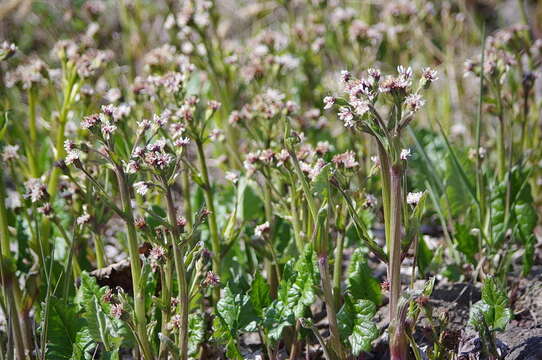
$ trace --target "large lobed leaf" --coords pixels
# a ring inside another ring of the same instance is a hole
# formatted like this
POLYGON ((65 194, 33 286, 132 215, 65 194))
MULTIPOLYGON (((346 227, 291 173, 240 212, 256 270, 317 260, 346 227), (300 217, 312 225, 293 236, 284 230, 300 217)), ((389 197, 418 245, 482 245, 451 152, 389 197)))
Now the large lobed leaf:
POLYGON ((94 348, 95 344, 92 340, 88 330, 85 326, 85 321, 77 316, 74 306, 65 303, 53 296, 49 301, 48 321, 46 342, 47 340, 46 355, 46 359, 80 359, 87 358, 87 353, 94 348))
POLYGON ((358 356, 363 351, 370 351, 372 342, 378 337, 378 329, 373 321, 373 318, 376 312, 376 307, 374 303, 368 300, 360 299, 355 299, 350 296, 346 296, 344 304, 338 313, 337 317, 341 339, 346 344, 350 347, 354 356, 358 356))
POLYGON ((279 285, 277 297, 270 305, 265 308, 264 315, 263 325, 270 339, 275 342, 281 339, 284 328, 294 325, 296 320, 304 317, 306 309, 316 300, 316 289, 319 283, 319 274, 317 269, 316 258, 314 251, 311 246, 307 246, 301 258, 293 265, 291 261, 286 264, 283 270, 282 280, 279 285))
POLYGON ((354 299, 367 299, 378 305, 382 305, 382 293, 379 281, 371 275, 372 271, 368 265, 367 258, 367 251, 361 248, 357 248, 352 255, 351 261, 349 265, 347 279, 346 278, 347 289, 354 299))
POLYGON ((495 279, 489 276, 484 282, 482 290, 482 299, 471 307, 469 322, 469 324, 479 330, 487 326, 490 331, 495 331, 504 330, 511 319, 512 315, 510 308, 508 306, 508 299, 505 293, 497 284, 495 279))
POLYGON ((526 275, 530 270, 533 264, 535 240, 534 233, 538 217, 535 207, 527 174, 525 170, 515 167, 512 170, 508 178, 496 187, 491 203, 492 211, 491 216, 493 245, 497 247, 504 241, 508 229, 512 229, 513 237, 525 248, 524 256, 523 271, 526 275), (508 181, 510 181, 510 213, 508 221, 506 223, 505 212, 506 201, 508 186, 508 181))

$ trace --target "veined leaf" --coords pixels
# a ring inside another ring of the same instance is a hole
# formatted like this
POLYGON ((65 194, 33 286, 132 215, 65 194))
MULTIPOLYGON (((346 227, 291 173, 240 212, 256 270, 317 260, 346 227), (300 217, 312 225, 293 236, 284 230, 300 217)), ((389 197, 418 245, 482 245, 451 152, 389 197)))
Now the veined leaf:
POLYGON ((319 283, 319 279, 315 254, 311 246, 307 246, 303 255, 295 265, 294 270, 296 273, 295 279, 292 284, 287 293, 287 300, 286 305, 292 308, 296 318, 303 318, 306 307, 314 303, 316 296, 315 290, 319 283))
POLYGON ((215 338, 226 346, 228 358, 237 359, 242 358, 237 347, 237 336, 242 331, 254 331, 257 329, 256 325, 259 319, 252 306, 251 300, 250 296, 243 293, 235 293, 232 289, 231 283, 229 283, 224 290, 224 294, 217 304, 217 316, 213 324, 215 338))
POLYGON ((217 311, 218 315, 223 322, 234 333, 244 329, 257 319, 251 304, 249 296, 241 293, 237 294, 234 293, 229 284, 225 289, 224 294, 217 304, 217 311))
POLYGON ((188 349, 189 355, 194 356, 197 352, 200 344, 203 342, 205 333, 205 326, 203 318, 200 313, 190 313, 188 320, 188 334, 189 338, 188 349))
POLYGON ((238 191, 238 215, 240 218, 240 220, 246 221, 255 220, 261 217, 263 213, 263 203, 261 199, 254 190, 246 177, 239 178, 238 191))
POLYGON ((282 333, 285 327, 294 325, 295 319, 292 309, 286 306, 283 302, 279 300, 275 300, 270 306, 265 309, 263 325, 267 332, 268 336, 272 341, 277 342, 282 338, 282 333))
POLYGON ((226 323, 218 315, 213 322, 213 336, 216 340, 225 345, 226 349, 226 354, 228 359, 238 360, 242 360, 243 358, 237 346, 237 341, 236 337, 232 332, 226 323))
POLYGON ((525 249, 524 256, 523 273, 526 274, 529 272, 533 262, 534 248, 535 243, 534 232, 538 218, 531 192, 531 188, 528 182, 528 172, 516 167, 512 170, 507 179, 496 187, 491 203, 492 211, 492 216, 493 244, 497 245, 503 242, 507 231, 511 228, 513 236, 525 249), (509 197, 510 201, 509 218, 505 219, 505 213, 506 199, 508 187, 508 181, 510 181, 510 192, 509 197))
POLYGON ((372 301, 360 299, 356 300, 350 296, 346 296, 344 304, 337 315, 339 329, 342 341, 350 347, 354 356, 358 356, 363 351, 370 351, 372 342, 378 337, 378 329, 372 319, 376 312, 376 307, 372 301))
POLYGON ((448 211, 453 217, 458 216, 465 212, 474 202, 472 194, 472 185, 466 182, 465 178, 471 179, 475 179, 475 171, 473 162, 468 157, 467 152, 461 152, 456 150, 454 153, 449 153, 445 159, 445 172, 444 176, 445 192, 448 202, 441 198, 441 207, 444 211, 448 211))
POLYGON ((465 224, 459 223, 455 227, 455 238, 457 245, 458 250, 462 252, 467 258, 469 262, 474 264, 476 262, 475 257, 479 250, 479 245, 478 238, 474 235, 472 235, 469 228, 465 224))
POLYGON ((504 291, 499 288, 494 278, 488 277, 484 282, 482 290, 482 299, 472 306, 470 313, 469 324, 479 330, 486 326, 492 331, 504 330, 506 327, 512 316, 511 310, 508 306, 508 299, 504 291))
POLYGON ((110 316, 110 304, 103 302, 102 299, 108 288, 98 286, 96 279, 84 271, 81 276, 81 285, 77 291, 76 300, 79 307, 83 312, 83 318, 93 341, 103 343, 106 352, 114 351, 124 342, 132 343, 132 339, 129 331, 121 320, 114 318, 110 316))
POLYGON ((269 285, 260 273, 256 273, 255 277, 251 284, 250 297, 252 305, 255 311, 259 317, 263 319, 264 311, 265 308, 270 305, 271 301, 269 285))
POLYGON ((365 249, 357 248, 352 255, 351 261, 349 265, 347 279, 346 278, 347 289, 355 300, 362 299, 370 300, 371 301, 378 305, 382 304, 382 293, 380 284, 378 280, 371 276, 372 271, 368 265, 367 260, 367 254, 365 249))
POLYGON ((93 348, 95 344, 88 335, 88 329, 86 329, 84 320, 77 316, 74 306, 70 306, 52 296, 49 305, 47 338, 46 359, 75 359, 84 357, 85 353, 93 348))
POLYGON ((302 256, 295 264, 291 261, 286 264, 283 270, 283 280, 280 282, 277 299, 272 302, 264 311, 264 316, 263 325, 270 339, 275 342, 281 339, 284 328, 294 325, 296 320, 302 318, 306 310, 316 299, 316 294, 315 290, 319 283, 319 279, 315 255, 312 246, 308 245, 305 250, 302 256))

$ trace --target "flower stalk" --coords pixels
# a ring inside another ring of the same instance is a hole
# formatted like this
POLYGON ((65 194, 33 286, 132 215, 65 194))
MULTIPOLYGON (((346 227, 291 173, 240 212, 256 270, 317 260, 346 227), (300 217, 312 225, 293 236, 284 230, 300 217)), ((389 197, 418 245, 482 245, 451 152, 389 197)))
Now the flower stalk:
POLYGON ((179 332, 179 340, 180 360, 186 360, 188 356, 188 324, 189 298, 188 286, 186 278, 186 268, 185 266, 183 246, 180 242, 180 235, 179 228, 177 225, 177 217, 172 194, 171 188, 164 180, 164 185, 166 189, 166 196, 168 220, 172 229, 171 235, 171 240, 173 251, 175 267, 178 285, 178 293, 180 300, 179 306, 181 321, 179 332))
MULTIPOLYGON (((208 218, 210 235, 211 237, 211 248, 213 253, 212 260, 212 269, 215 274, 220 274, 221 262, 220 263, 221 255, 221 248, 214 205, 214 197, 209 178, 205 152, 204 153, 203 142, 199 137, 195 139, 200 166, 200 172, 203 183, 202 189, 203 188, 206 205, 209 212, 208 218)), ((216 286, 213 290, 213 302, 215 305, 218 301, 220 296, 220 290, 216 286)))
POLYGON ((121 201, 126 223, 129 255, 131 266, 131 272, 134 295, 135 327, 141 348, 142 353, 146 359, 153 359, 152 353, 146 329, 146 320, 144 284, 141 280, 142 265, 139 256, 139 250, 130 197, 130 189, 126 179, 126 175, 123 169, 120 165, 116 165, 115 170, 121 201))
POLYGON ((19 286, 15 277, 15 273, 11 271, 11 266, 14 262, 11 255, 7 217, 7 212, 5 204, 6 194, 3 176, 3 166, 0 166, 0 258, 0 278, 2 285, 3 298, 8 300, 7 306, 9 314, 7 318, 11 320, 12 330, 12 334, 15 344, 18 359, 21 360, 27 359, 27 354, 31 353, 27 347, 30 344, 25 344, 23 330, 20 321, 27 318, 25 315, 20 313, 18 304, 21 302, 19 298, 20 292, 15 288, 19 286))
POLYGON ((382 253, 380 249, 369 236, 351 201, 336 179, 334 183, 345 199, 359 235, 368 244, 370 249, 387 265, 388 281, 390 285, 389 325, 389 352, 392 360, 406 360, 408 351, 406 331, 406 315, 402 314, 400 302, 402 292, 401 279, 401 264, 404 256, 411 246, 417 230, 409 230, 407 241, 403 246, 403 227, 418 226, 418 222, 411 222, 405 207, 405 202, 416 206, 424 193, 414 193, 405 196, 406 189, 405 170, 411 150, 402 148, 402 132, 412 120, 415 113, 421 109, 425 103, 421 95, 421 90, 427 89, 433 81, 437 80, 436 71, 429 68, 424 69, 417 88, 412 88, 413 76, 412 69, 399 66, 397 76, 388 76, 383 79, 379 70, 370 68, 367 72, 368 78, 356 79, 347 71, 340 73, 349 99, 329 97, 324 98, 325 108, 330 108, 336 103, 340 106, 338 116, 345 126, 369 134, 375 139, 378 149, 378 157, 375 165, 380 168, 384 222, 387 253, 382 253), (392 102, 387 122, 380 114, 375 105, 380 97, 385 97, 392 102))
POLYGON ((330 203, 323 205, 318 213, 316 234, 314 247, 318 258, 318 267, 320 271, 321 283, 326 309, 327 317, 329 321, 330 335, 329 343, 338 359, 343 359, 344 357, 337 319, 337 309, 332 287, 332 279, 329 272, 328 251, 329 222, 328 218, 330 215, 330 203))

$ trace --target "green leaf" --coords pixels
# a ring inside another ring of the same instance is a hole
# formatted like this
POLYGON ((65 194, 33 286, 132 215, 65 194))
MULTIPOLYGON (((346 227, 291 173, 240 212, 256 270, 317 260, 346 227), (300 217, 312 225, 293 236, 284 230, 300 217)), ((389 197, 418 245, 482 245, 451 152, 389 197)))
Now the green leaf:
POLYGON ((249 296, 243 293, 234 293, 230 282, 224 290, 224 294, 217 304, 217 313, 218 317, 224 326, 230 331, 231 337, 235 338, 240 331, 252 331, 256 330, 256 323, 259 319, 252 306, 251 299, 249 296))
POLYGON ((312 180, 311 185, 311 192, 316 196, 324 198, 328 196, 329 180, 329 171, 331 167, 330 162, 323 167, 318 175, 312 180))
POLYGON ((83 309, 85 305, 92 302, 94 296, 101 297, 105 294, 107 288, 100 288, 95 278, 91 276, 86 272, 82 272, 81 277, 81 284, 78 291, 76 295, 75 301, 79 308, 79 309, 83 309))
POLYGON ((312 246, 308 245, 305 250, 301 258, 292 266, 292 261, 285 264, 283 271, 283 277, 279 285, 277 297, 264 311, 263 322, 263 326, 266 331, 268 336, 272 341, 277 342, 282 339, 282 333, 284 328, 295 325, 296 319, 303 318, 306 310, 316 299, 316 294, 315 290, 319 283, 319 278, 316 261, 316 257, 312 246))
POLYGON ((362 299, 367 299, 378 305, 381 305, 383 297, 379 281, 371 275, 372 271, 368 265, 367 258, 367 251, 361 248, 357 248, 352 255, 351 261, 349 265, 347 279, 346 278, 347 289, 355 300, 362 299))
POLYGON ((84 357, 85 353, 91 350, 95 345, 88 335, 88 329, 86 329, 84 320, 77 316, 74 306, 67 305, 62 301, 52 296, 49 303, 46 357, 48 359, 75 359, 84 357))
POLYGON ((525 249, 523 265, 523 273, 526 274, 530 271, 534 260, 534 247, 535 243, 534 232, 538 219, 538 216, 531 193, 531 187, 528 181, 530 172, 515 166, 503 182, 496 187, 491 201, 492 213, 491 221, 493 233, 493 243, 496 247, 503 242, 508 229, 512 229, 513 238, 525 249), (507 223, 505 215, 506 198, 509 184, 510 188, 510 214, 507 223))
POLYGON ((256 193, 253 189, 248 180, 245 177, 239 178, 238 191, 239 196, 238 201, 239 208, 238 213, 241 217, 241 220, 247 221, 260 219, 263 214, 263 203, 260 197, 256 193))
MULTIPOLYGON (((180 352, 179 348, 175 342, 169 337, 165 335, 162 333, 158 333, 158 337, 161 343, 164 344, 174 357, 179 358, 180 358, 180 352)), ((190 342, 189 345, 190 347, 190 342)))
POLYGON ((200 344, 203 342, 205 333, 205 324, 201 313, 190 313, 188 320, 188 337, 189 335, 188 351, 190 356, 195 356, 198 350, 200 344))
POLYGON ((424 192, 418 203, 412 211, 410 215, 410 219, 406 227, 406 233, 402 242, 402 251, 405 252, 409 249, 416 236, 420 235, 419 234, 419 230, 422 218, 425 211, 425 202, 427 198, 428 193, 424 192))
POLYGON ((471 229, 466 224, 458 223, 455 226, 455 239, 457 243, 457 247, 459 251, 463 253, 472 264, 476 263, 475 255, 479 252, 479 242, 476 236, 471 234, 471 229))
POLYGON ((214 331, 213 336, 216 340, 225 345, 226 349, 226 354, 228 359, 238 360, 242 360, 243 358, 237 346, 236 336, 227 325, 218 315, 213 322, 213 329, 214 331))
POLYGON ((119 349, 115 349, 111 351, 104 351, 101 356, 100 359, 103 360, 119 360, 119 349))
POLYGON ((522 272, 523 276, 528 275, 531 269, 534 264, 535 252, 535 246, 537 242, 535 234, 532 234, 524 240, 524 248, 523 263, 522 272))
POLYGON ((536 242, 536 238, 534 232, 538 219, 538 214, 535 207, 533 198, 531 194, 531 189, 530 185, 526 180, 530 178, 525 174, 521 174, 518 170, 519 176, 525 182, 520 186, 516 185, 515 189, 517 192, 513 198, 515 201, 512 205, 511 211, 515 225, 513 228, 513 232, 514 238, 520 241, 524 248, 523 265, 523 275, 527 275, 530 271, 534 263, 534 255, 536 242))
POLYGON ((504 330, 511 319, 512 315, 510 308, 508 306, 508 299, 505 293, 497 284, 495 278, 489 277, 485 279, 482 290, 482 299, 471 307, 469 323, 479 331, 481 331, 485 325, 492 331, 504 330))
POLYGON ((270 305, 271 301, 269 285, 265 279, 260 273, 256 273, 254 280, 252 282, 250 293, 250 297, 252 305, 255 311, 259 317, 263 319, 264 313, 265 308, 270 305))
POLYGON ((315 290, 318 286, 319 282, 319 273, 317 269, 316 257, 311 245, 307 246, 303 255, 297 262, 293 270, 297 273, 293 282, 287 293, 287 300, 286 304, 293 309, 294 314, 297 319, 303 317, 306 307, 312 305, 316 299, 316 294, 315 290))
POLYGON ((422 274, 425 274, 431 265, 434 256, 434 252, 428 247, 423 237, 419 237, 418 241, 417 264, 419 269, 422 274))
POLYGON ((9 118, 8 115, 8 111, 4 112, 3 116, 0 116, 0 140, 2 140, 7 130, 8 126, 8 122, 9 118))
POLYGON ((459 151, 456 149, 453 154, 450 151, 444 160, 445 166, 444 180, 445 188, 445 194, 441 200, 441 207, 455 217, 459 216, 465 212, 474 202, 471 192, 473 186, 464 179, 475 179, 475 167, 473 162, 468 158, 468 154, 464 151, 459 151))
POLYGON ((270 306, 265 309, 263 325, 267 332, 268 336, 272 341, 277 342, 282 338, 282 333, 285 328, 289 326, 293 326, 295 322, 295 318, 292 309, 286 306, 283 302, 279 300, 275 300, 270 306))
POLYGON ((84 271, 81 275, 81 285, 78 290, 76 296, 76 302, 78 306, 83 312, 83 318, 93 341, 100 342, 104 344, 105 351, 109 352, 119 347, 124 341, 128 340, 128 344, 132 342, 132 338, 129 331, 121 320, 110 316, 111 305, 102 300, 107 288, 98 286, 96 279, 84 271))
POLYGON ((356 300, 347 295, 344 304, 337 315, 339 330, 341 336, 341 340, 350 347, 354 356, 358 356, 362 351, 371 351, 372 343, 378 336, 378 329, 372 319, 376 312, 376 307, 374 303, 368 300, 360 299, 356 300))

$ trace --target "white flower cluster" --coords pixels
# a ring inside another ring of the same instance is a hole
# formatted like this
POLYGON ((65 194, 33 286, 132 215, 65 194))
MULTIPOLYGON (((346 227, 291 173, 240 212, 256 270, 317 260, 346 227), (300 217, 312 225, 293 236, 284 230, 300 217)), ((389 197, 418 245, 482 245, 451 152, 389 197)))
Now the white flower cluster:
MULTIPOLYGON (((404 108, 406 112, 412 114, 417 112, 424 106, 425 102, 418 90, 413 91, 412 87, 413 71, 411 67, 398 66, 396 76, 389 75, 383 78, 380 70, 372 68, 367 70, 367 77, 359 79, 354 77, 350 72, 343 70, 340 75, 341 82, 344 84, 344 90, 346 94, 346 98, 339 102, 337 98, 330 96, 323 97, 324 110, 330 109, 337 103, 339 103, 338 114, 338 118, 343 122, 345 127, 350 128, 354 127, 359 123, 363 123, 367 116, 372 113, 373 107, 379 95, 384 95, 391 96, 394 103, 398 104, 404 108)), ((433 82, 438 79, 436 71, 425 67, 420 78, 420 89, 425 89, 433 82)))

